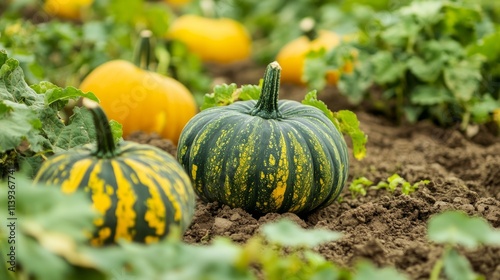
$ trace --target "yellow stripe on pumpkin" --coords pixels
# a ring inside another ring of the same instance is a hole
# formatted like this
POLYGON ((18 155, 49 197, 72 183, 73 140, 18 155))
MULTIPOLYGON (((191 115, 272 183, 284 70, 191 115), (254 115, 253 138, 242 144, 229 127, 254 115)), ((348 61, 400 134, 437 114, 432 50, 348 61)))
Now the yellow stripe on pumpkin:
MULTIPOLYGON (((63 193, 72 193, 76 191, 80 185, 80 183, 87 172, 89 172, 89 167, 95 162, 91 159, 83 159, 79 161, 72 165, 71 170, 69 176, 62 184, 61 189, 63 193)), ((41 174, 43 173, 38 173, 41 174)))
POLYGON ((124 175, 121 169, 119 162, 115 161, 111 161, 112 168, 115 175, 117 187, 116 193, 117 197, 117 204, 115 213, 117 225, 116 226, 115 240, 124 239, 129 241, 133 238, 131 230, 135 227, 136 214, 134 208, 137 198, 131 185, 129 181, 124 175))
MULTIPOLYGON (((271 195, 272 195, 273 201, 276 205, 277 209, 278 209, 282 206, 284 199, 285 192, 287 188, 287 182, 289 175, 289 169, 287 157, 287 152, 288 148, 285 142, 284 135, 280 134, 279 144, 281 148, 279 161, 278 166, 276 187, 273 191, 271 195)), ((273 165, 275 164, 271 163, 273 165)), ((274 161, 274 156, 273 159, 274 161)))

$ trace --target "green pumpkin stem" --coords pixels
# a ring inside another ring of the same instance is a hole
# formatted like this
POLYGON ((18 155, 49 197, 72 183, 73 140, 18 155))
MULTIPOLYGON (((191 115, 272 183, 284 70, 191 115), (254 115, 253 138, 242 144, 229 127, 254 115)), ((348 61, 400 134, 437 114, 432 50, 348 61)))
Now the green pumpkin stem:
POLYGON ((275 61, 268 65, 265 71, 263 81, 261 94, 258 101, 255 106, 249 113, 254 116, 259 116, 266 119, 277 119, 283 117, 279 111, 278 106, 278 97, 279 93, 281 70, 281 66, 275 61))
POLYGON ((149 70, 149 65, 151 57, 151 42, 152 32, 149 30, 142 30, 140 34, 140 40, 135 52, 135 65, 140 68, 144 70, 149 70))
POLYGON ((110 158, 116 155, 117 148, 114 141, 110 125, 107 117, 100 105, 96 102, 86 98, 83 98, 83 106, 90 110, 93 117, 94 125, 96 130, 97 142, 97 149, 94 153, 95 156, 99 158, 110 158))
POLYGON ((318 34, 315 21, 311 18, 309 17, 305 17, 307 18, 302 19, 300 23, 300 28, 302 32, 302 34, 306 36, 310 41, 312 41, 318 38, 319 35, 318 34))

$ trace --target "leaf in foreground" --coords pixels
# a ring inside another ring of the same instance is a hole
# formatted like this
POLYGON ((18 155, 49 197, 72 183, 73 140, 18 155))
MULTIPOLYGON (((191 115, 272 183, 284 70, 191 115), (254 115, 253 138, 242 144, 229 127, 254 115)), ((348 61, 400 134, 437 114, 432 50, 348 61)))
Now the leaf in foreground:
POLYGON ((444 271, 448 279, 459 280, 472 280, 481 279, 477 274, 473 272, 471 265, 466 257, 462 256, 456 250, 452 249, 445 254, 444 259, 444 271))
POLYGON ((469 217, 466 213, 455 211, 449 211, 434 216, 429 220, 428 229, 428 235, 430 240, 442 244, 461 245, 472 249, 482 244, 489 245, 500 245, 500 231, 494 229, 483 219, 479 217, 469 217))
POLYGON ((381 268, 376 268, 372 263, 365 261, 361 261, 363 262, 358 263, 356 267, 356 273, 353 280, 407 280, 409 279, 406 275, 399 273, 396 269, 391 267, 381 268))
POLYGON ((323 229, 312 229, 308 230, 304 229, 287 219, 283 219, 277 222, 266 224, 262 226, 262 233, 266 239, 272 243, 284 246, 313 248, 314 247, 327 242, 338 240, 342 235, 341 233, 323 229))

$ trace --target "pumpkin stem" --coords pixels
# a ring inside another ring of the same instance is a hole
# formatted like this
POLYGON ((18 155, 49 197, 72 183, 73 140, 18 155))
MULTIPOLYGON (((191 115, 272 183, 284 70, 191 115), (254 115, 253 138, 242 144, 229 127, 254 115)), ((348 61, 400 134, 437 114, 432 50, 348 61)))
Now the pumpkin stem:
POLYGON ((274 61, 268 65, 265 71, 264 76, 261 94, 258 101, 255 106, 249 113, 253 116, 259 116, 266 119, 277 119, 283 117, 279 111, 278 106, 278 98, 279 92, 281 71, 281 67, 278 62, 274 61))
POLYGON ((144 70, 148 70, 151 57, 151 42, 152 32, 149 30, 142 30, 140 33, 140 39, 139 44, 136 50, 135 57, 135 62, 136 66, 144 70))
POLYGON ((97 142, 97 149, 94 153, 94 156, 101 158, 110 158, 115 156, 117 151, 107 116, 99 104, 96 102, 86 98, 83 98, 83 106, 90 110, 93 117, 94 125, 96 130, 97 142))
POLYGON ((303 34, 304 35, 311 41, 317 39, 318 35, 317 29, 316 28, 316 24, 313 18, 309 17, 305 17, 307 18, 302 19, 300 23, 300 28, 303 34))

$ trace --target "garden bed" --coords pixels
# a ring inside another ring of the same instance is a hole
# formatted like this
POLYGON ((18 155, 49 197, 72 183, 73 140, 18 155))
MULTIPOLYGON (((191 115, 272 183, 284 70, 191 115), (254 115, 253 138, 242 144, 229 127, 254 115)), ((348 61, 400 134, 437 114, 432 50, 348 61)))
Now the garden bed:
MULTIPOLYGON (((346 184, 340 202, 306 216, 299 216, 290 213, 280 214, 273 213, 260 217, 255 217, 240 209, 232 209, 226 206, 198 201, 194 219, 183 240, 189 243, 208 244, 215 236, 225 236, 239 243, 243 243, 256 234, 262 224, 285 217, 289 218, 305 228, 325 228, 343 233, 343 239, 320 246, 317 250, 328 259, 341 266, 350 267, 359 259, 366 258, 381 266, 389 265, 407 273, 411 279, 428 279, 432 269, 442 252, 442 246, 430 243, 427 237, 427 222, 433 214, 453 209, 461 210, 471 215, 484 217, 494 228, 500 228, 500 141, 482 128, 473 138, 468 138, 456 128, 440 128, 427 120, 413 125, 398 125, 385 118, 374 114, 362 108, 352 108, 332 87, 318 96, 333 110, 350 108, 357 114, 363 131, 368 135, 367 157, 360 161, 351 158, 348 184, 355 178, 363 176, 376 183, 396 173, 411 183, 423 180, 431 180, 429 184, 421 187, 411 195, 404 195, 397 189, 393 194, 384 189, 368 191, 366 196, 352 197, 346 184)), ((462 250, 476 272, 482 274, 488 279, 500 279, 500 247, 484 247, 477 250, 462 250)), ((237 65, 238 71, 229 69, 213 71, 219 76, 218 81, 230 80, 238 84, 255 83, 264 70, 246 65, 237 65)), ((172 144, 155 136, 135 134, 130 140, 152 144, 173 153, 172 144)), ((307 89, 283 84, 280 94, 281 99, 302 99, 307 89)))

